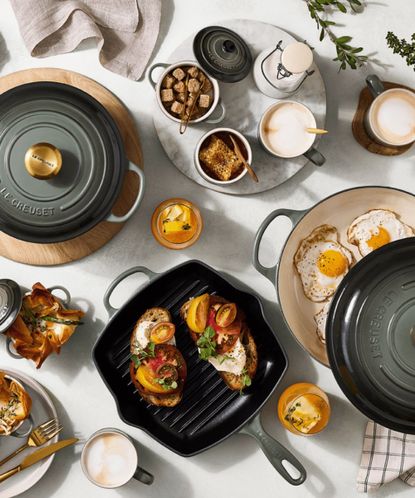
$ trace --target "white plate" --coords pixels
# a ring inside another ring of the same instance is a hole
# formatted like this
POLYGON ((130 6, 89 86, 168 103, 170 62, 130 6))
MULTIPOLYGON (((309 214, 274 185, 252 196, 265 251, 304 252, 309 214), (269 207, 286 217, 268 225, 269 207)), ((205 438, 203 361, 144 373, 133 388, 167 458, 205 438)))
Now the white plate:
MULTIPOLYGON (((57 412, 49 396, 42 386, 30 377, 19 371, 8 369, 3 371, 21 382, 28 392, 32 399, 32 408, 31 412, 35 427, 48 420, 57 416, 57 412)), ((28 490, 40 480, 49 468, 55 455, 51 455, 50 457, 11 477, 0 486, 0 498, 11 498, 20 494, 28 490)), ((25 443, 26 439, 9 436, 0 437, 0 460, 12 452, 25 443)), ((25 456, 36 449, 31 448, 25 450, 0 468, 0 473, 13 468, 21 462, 25 456)), ((59 437, 57 434, 50 442, 53 443, 58 441, 59 437)), ((26 423, 24 423, 20 430, 26 428, 26 423)))

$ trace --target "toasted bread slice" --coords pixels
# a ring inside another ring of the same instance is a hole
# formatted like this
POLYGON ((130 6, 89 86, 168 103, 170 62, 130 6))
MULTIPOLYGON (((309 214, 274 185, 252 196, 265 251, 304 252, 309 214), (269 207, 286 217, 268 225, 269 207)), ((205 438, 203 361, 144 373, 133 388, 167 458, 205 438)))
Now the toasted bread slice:
MULTIPOLYGON (((256 344, 253 336, 248 326, 244 322, 244 326, 240 338, 245 350, 247 360, 245 365, 246 373, 250 378, 251 380, 254 378, 258 364, 258 354, 256 344)), ((242 390, 245 386, 243 381, 244 375, 238 375, 228 372, 218 372, 229 388, 233 390, 242 390)), ((180 315, 184 321, 186 320, 187 314, 191 301, 190 300, 183 304, 180 310, 180 315)), ((217 295, 211 295, 211 304, 215 304, 218 303, 223 304, 231 302, 217 295)), ((189 329, 190 335, 195 342, 197 342, 199 335, 189 329)), ((245 321, 245 316, 242 310, 238 310, 241 314, 245 321)))
MULTIPOLYGON (((169 407, 174 407, 180 402, 183 396, 183 388, 177 392, 169 394, 161 394, 153 393, 147 390, 140 384, 136 378, 136 368, 133 362, 131 360, 130 367, 130 376, 141 397, 148 403, 158 406, 169 407)), ((131 336, 131 346, 135 338, 136 329, 141 322, 148 321, 153 322, 154 324, 166 322, 172 322, 172 317, 170 313, 167 309, 159 307, 154 307, 145 311, 145 312, 137 321, 131 336)))

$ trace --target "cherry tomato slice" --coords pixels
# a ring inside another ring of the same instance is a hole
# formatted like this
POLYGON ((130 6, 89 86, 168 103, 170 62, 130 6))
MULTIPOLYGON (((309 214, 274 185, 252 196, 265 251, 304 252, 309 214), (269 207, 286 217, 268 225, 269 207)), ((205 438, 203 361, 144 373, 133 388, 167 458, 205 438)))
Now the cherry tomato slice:
POLYGON ((157 324, 151 329, 150 336, 150 341, 156 344, 160 344, 168 342, 174 335, 175 331, 175 324, 168 322, 162 322, 157 324))
POLYGON ((239 335, 230 335, 219 333, 217 339, 217 343, 216 352, 219 354, 224 354, 231 350, 235 345, 239 337, 239 335))
POLYGON ((225 328, 231 325, 235 321, 237 313, 237 306, 233 303, 227 303, 222 305, 219 309, 216 314, 215 321, 220 327, 225 328))

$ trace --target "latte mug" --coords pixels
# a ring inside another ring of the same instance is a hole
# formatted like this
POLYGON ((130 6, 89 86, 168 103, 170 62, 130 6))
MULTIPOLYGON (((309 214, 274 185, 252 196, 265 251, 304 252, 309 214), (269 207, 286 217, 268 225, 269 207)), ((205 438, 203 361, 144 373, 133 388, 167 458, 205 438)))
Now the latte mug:
POLYGON ((307 128, 316 128, 316 121, 314 116, 310 109, 301 103, 295 101, 284 100, 275 103, 268 108, 263 115, 260 121, 258 131, 258 138, 260 143, 267 152, 275 157, 282 158, 295 158, 303 155, 317 166, 322 166, 325 161, 324 156, 313 147, 316 135, 307 131, 307 128))
POLYGON ((128 482, 133 478, 145 484, 149 485, 153 483, 154 477, 148 472, 138 465, 138 453, 133 441, 128 435, 118 429, 110 428, 105 428, 96 432, 87 440, 82 451, 81 458, 81 466, 84 473, 89 480, 94 484, 103 488, 117 488, 122 486, 128 482))
POLYGON ((383 145, 390 146, 402 146, 407 145, 415 141, 415 93, 405 88, 393 88, 386 90, 381 81, 376 75, 369 75, 366 79, 367 85, 374 98, 364 118, 364 123, 366 130, 373 140, 383 145))

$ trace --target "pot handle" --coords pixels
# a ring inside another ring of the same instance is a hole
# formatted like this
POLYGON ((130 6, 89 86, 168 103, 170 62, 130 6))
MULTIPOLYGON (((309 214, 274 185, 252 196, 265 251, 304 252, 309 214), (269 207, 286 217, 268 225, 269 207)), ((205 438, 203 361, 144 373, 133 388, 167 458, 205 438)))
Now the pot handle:
POLYGON ((169 66, 169 64, 163 63, 156 63, 149 68, 147 75, 150 82, 154 89, 155 89, 157 85, 157 81, 153 80, 153 74, 154 70, 160 67, 161 67, 164 69, 168 68, 169 66))
MULTIPOLYGON (((220 107, 220 114, 218 117, 214 118, 214 117, 208 118, 204 121, 207 123, 212 124, 217 124, 221 122, 225 118, 226 114, 226 109, 224 105, 220 99, 217 106, 220 107)), ((215 114, 215 110, 214 112, 211 114, 215 114)))
POLYGON ((6 350, 9 355, 10 356, 15 359, 19 360, 23 359, 23 357, 14 351, 12 338, 8 337, 6 339, 6 350))
POLYGON ((117 216, 112 213, 107 217, 106 221, 116 223, 123 223, 127 221, 136 211, 141 203, 144 195, 145 181, 144 173, 140 168, 130 161, 129 163, 128 170, 132 171, 138 175, 140 179, 139 191, 133 205, 129 211, 125 215, 121 216, 117 216))
POLYGON ((71 299, 71 297, 70 293, 66 288, 62 286, 57 285, 55 286, 49 287, 48 289, 52 294, 54 290, 60 290, 65 294, 65 298, 64 299, 58 298, 63 303, 65 307, 68 307, 70 303, 71 299))
POLYGON ((308 210, 303 210, 277 209, 269 214, 265 220, 263 221, 258 230, 255 237, 253 253, 253 264, 257 271, 264 276, 274 284, 275 284, 276 274, 278 266, 278 263, 272 267, 266 267, 261 264, 259 260, 259 249, 264 233, 272 221, 279 216, 283 216, 287 217, 291 220, 293 227, 298 223, 301 218, 305 215, 308 210))
POLYGON ((245 425, 240 432, 250 436, 256 439, 265 455, 274 467, 286 481, 295 486, 302 484, 306 479, 307 475, 306 470, 296 457, 286 448, 268 434, 263 427, 260 418, 260 414, 257 414, 254 418, 245 425), (299 474, 299 477, 294 477, 287 469, 284 465, 284 460, 296 469, 299 474))
POLYGON ((143 273, 148 277, 150 281, 156 277, 157 273, 153 272, 147 268, 142 266, 138 266, 130 268, 122 273, 112 281, 104 295, 103 302, 106 309, 110 317, 119 309, 113 307, 110 303, 110 298, 112 294, 115 289, 124 279, 133 274, 138 273, 143 273))

